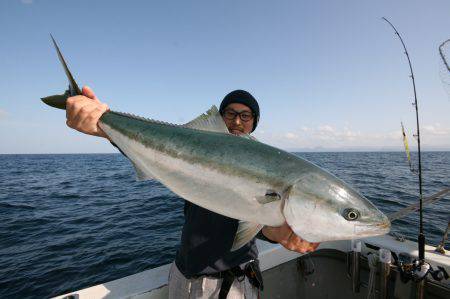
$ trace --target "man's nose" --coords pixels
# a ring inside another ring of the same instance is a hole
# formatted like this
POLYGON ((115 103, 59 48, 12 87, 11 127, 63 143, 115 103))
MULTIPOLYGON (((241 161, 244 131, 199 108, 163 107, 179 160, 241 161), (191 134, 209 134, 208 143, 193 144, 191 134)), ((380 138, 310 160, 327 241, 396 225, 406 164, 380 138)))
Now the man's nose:
POLYGON ((239 115, 236 115, 234 119, 235 124, 240 125, 242 121, 241 120, 239 115))

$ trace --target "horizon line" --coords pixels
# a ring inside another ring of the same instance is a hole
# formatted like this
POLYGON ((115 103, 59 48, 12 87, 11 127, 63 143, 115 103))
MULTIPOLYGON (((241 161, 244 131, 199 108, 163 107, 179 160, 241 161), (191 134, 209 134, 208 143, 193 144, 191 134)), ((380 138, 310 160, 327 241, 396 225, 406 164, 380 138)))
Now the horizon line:
MULTIPOLYGON (((386 149, 372 149, 374 150, 366 149, 321 149, 317 150, 311 149, 297 149, 289 150, 283 149, 290 153, 383 153, 381 152, 387 153, 391 153, 404 152, 404 150, 386 149)), ((72 152, 50 153, 0 153, 0 155, 83 155, 106 154, 118 154, 123 155, 118 151, 116 152, 76 152, 70 153, 72 152)), ((450 149, 424 149, 426 150, 421 150, 421 152, 450 152, 450 149)), ((415 150, 416 151, 409 151, 416 153, 419 151, 415 150)))

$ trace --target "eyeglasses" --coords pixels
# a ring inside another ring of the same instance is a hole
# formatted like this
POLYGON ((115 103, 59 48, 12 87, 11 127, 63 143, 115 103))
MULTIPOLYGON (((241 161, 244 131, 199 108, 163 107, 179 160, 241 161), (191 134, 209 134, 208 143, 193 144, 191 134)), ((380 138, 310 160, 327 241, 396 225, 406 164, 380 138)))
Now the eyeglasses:
POLYGON ((239 116, 239 117, 243 122, 247 122, 253 119, 254 115, 254 114, 248 111, 237 112, 237 111, 231 109, 226 109, 223 113, 223 115, 226 119, 230 120, 234 120, 238 114, 239 116))

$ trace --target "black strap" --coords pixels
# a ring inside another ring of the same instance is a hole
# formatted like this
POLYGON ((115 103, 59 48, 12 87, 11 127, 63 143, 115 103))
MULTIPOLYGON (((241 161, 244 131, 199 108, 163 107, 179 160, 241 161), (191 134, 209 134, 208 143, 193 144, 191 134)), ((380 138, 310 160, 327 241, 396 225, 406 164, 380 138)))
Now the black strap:
POLYGON ((226 298, 233 283, 236 277, 243 276, 244 273, 240 267, 235 267, 231 269, 223 272, 221 272, 222 276, 222 282, 218 298, 221 299, 226 299, 226 298))
POLYGON ((259 261, 257 260, 253 260, 255 261, 252 261, 246 265, 244 271, 246 276, 248 277, 249 281, 253 286, 262 291, 264 287, 263 282, 263 280, 259 265, 259 261))
POLYGON ((256 260, 248 263, 243 270, 238 266, 225 271, 220 272, 212 275, 211 276, 218 278, 222 278, 222 282, 218 298, 221 299, 226 299, 230 289, 235 279, 244 279, 244 275, 248 278, 250 283, 259 290, 263 290, 263 281, 261 273, 259 266, 259 262, 256 260))

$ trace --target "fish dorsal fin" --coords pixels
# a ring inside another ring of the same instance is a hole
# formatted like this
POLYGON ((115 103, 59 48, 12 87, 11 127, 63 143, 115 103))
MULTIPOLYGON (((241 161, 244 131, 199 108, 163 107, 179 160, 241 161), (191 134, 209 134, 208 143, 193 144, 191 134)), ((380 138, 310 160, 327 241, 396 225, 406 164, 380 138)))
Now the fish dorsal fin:
POLYGON ((111 114, 114 114, 141 121, 150 123, 157 124, 165 125, 175 127, 180 127, 180 125, 175 124, 163 121, 156 120, 149 118, 144 117, 129 113, 128 113, 113 111, 108 112, 111 114))
POLYGON ((213 105, 210 109, 193 120, 183 125, 183 127, 200 130, 207 131, 225 133, 229 133, 228 129, 219 112, 216 106, 213 105))
POLYGON ((244 135, 240 135, 238 136, 244 138, 254 141, 258 141, 255 137, 250 135, 251 134, 242 134, 244 135))

